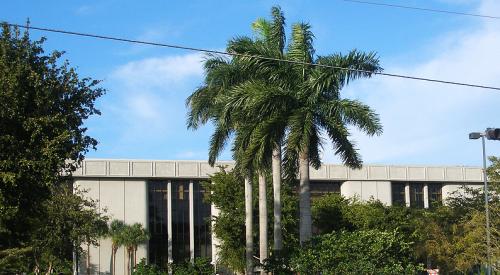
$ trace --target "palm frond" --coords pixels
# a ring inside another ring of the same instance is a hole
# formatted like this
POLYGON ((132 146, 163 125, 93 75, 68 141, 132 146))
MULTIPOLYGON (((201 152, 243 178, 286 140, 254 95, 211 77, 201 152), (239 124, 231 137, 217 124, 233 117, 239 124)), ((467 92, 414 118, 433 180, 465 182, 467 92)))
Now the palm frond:
POLYGON ((371 136, 375 135, 379 135, 382 133, 383 129, 379 116, 368 106, 357 100, 342 99, 340 100, 329 100, 318 103, 318 114, 326 118, 336 118, 346 124, 355 126, 360 130, 371 136))

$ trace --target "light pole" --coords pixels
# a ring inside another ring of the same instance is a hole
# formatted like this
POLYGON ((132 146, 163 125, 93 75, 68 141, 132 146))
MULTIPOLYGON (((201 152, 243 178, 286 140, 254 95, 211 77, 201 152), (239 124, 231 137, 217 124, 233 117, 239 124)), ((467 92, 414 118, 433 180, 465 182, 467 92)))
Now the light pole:
POLYGON ((486 161, 485 138, 489 140, 500 140, 500 128, 487 128, 485 132, 473 132, 469 134, 469 139, 477 139, 481 138, 482 140, 483 167, 484 195, 485 193, 485 205, 486 227, 487 249, 487 275, 491 275, 491 259, 490 236, 490 226, 489 215, 488 194, 488 190, 487 175, 486 168, 487 170, 486 161))

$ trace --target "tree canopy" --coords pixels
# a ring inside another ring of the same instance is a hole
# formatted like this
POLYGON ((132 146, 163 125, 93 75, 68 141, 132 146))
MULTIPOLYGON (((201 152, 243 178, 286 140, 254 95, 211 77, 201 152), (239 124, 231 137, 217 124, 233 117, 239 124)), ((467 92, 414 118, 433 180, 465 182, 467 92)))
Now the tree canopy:
POLYGON ((47 54, 43 48, 44 38, 37 41, 31 41, 28 31, 22 33, 16 28, 3 24, 0 36, 0 274, 5 270, 32 271, 34 267, 48 271, 65 269, 71 260, 72 246, 79 247, 81 243, 95 241, 105 217, 95 211, 95 203, 84 199, 80 193, 73 193, 68 185, 71 181, 69 176, 90 149, 95 148, 97 141, 86 134, 87 130, 83 123, 91 116, 100 114, 94 103, 105 91, 99 85, 99 81, 88 78, 81 78, 67 60, 62 60, 63 52, 57 51, 47 54), (23 259, 17 267, 12 260, 12 255, 19 259, 23 259))

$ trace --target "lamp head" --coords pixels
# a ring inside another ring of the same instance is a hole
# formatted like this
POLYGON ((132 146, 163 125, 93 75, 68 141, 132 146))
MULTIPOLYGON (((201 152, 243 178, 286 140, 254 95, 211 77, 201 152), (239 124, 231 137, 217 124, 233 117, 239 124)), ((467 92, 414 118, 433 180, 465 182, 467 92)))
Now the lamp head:
POLYGON ((469 139, 479 139, 481 137, 481 133, 477 132, 471 132, 473 133, 469 133, 469 139))

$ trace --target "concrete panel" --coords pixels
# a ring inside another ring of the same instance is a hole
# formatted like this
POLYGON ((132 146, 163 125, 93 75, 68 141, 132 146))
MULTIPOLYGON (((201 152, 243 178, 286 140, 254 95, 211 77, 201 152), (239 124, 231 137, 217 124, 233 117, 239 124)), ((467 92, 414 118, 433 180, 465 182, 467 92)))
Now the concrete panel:
POLYGON ((80 255, 79 266, 80 274, 87 274, 87 253, 90 253, 90 256, 89 261, 90 259, 89 268, 90 274, 99 274, 100 266, 100 259, 99 255, 100 247, 98 246, 90 246, 88 249, 86 245, 82 245, 81 247, 83 251, 84 252, 80 255))
POLYGON ((312 167, 310 167, 310 178, 314 180, 319 179, 328 179, 327 166, 325 165, 323 165, 317 170, 312 167))
POLYGON ((428 167, 427 170, 427 179, 431 181, 440 181, 444 180, 445 176, 445 169, 441 167, 428 167))
POLYGON ((390 179, 397 180, 406 180, 407 178, 406 171, 406 167, 397 167, 391 166, 393 167, 389 167, 389 175, 390 179))
MULTIPOLYGON (((111 218, 111 220, 117 219, 124 221, 125 217, 125 205, 124 180, 106 179, 100 179, 100 207, 102 210, 107 209, 107 213, 111 218)), ((109 273, 111 264, 111 242, 109 239, 101 240, 100 251, 100 272, 105 273, 109 273)), ((117 260, 116 269, 117 274, 125 274, 125 269, 126 262, 124 261, 125 253, 124 249, 119 249, 116 259, 117 260)))
POLYGON ((377 184, 375 181, 363 181, 365 182, 361 182, 361 198, 362 200, 367 201, 371 199, 377 200, 378 199, 377 184))
POLYGON ((425 172, 425 168, 423 167, 408 167, 408 179, 411 180, 424 180, 426 179, 425 172))
MULTIPOLYGON (((100 274, 106 275, 111 274, 112 266, 112 243, 109 238, 100 241, 100 251, 99 260, 100 264, 99 267, 100 274)), ((124 247, 120 247, 117 251, 116 256, 116 274, 126 274, 126 250, 124 247)))
POLYGON ((93 200, 99 200, 99 180, 95 179, 83 180, 85 179, 77 179, 79 180, 75 180, 74 187, 79 189, 81 191, 85 191, 84 196, 93 200))
POLYGON ((175 171, 175 162, 156 162, 155 165, 155 176, 158 177, 174 177, 176 176, 175 171))
POLYGON ((387 167, 385 166, 369 166, 368 169, 369 175, 369 179, 373 180, 377 180, 381 179, 384 180, 388 179, 387 167))
POLYGON ((106 171, 106 161, 86 161, 85 164, 85 175, 90 176, 104 176, 107 174, 106 171))
POLYGON ((107 214, 111 216, 111 219, 115 219, 124 220, 124 179, 113 180, 115 179, 100 179, 100 206, 101 210, 107 209, 107 214))
POLYGON ((476 181, 481 181, 483 180, 482 173, 482 169, 476 168, 464 168, 465 176, 465 180, 476 181))
POLYGON ((359 180, 368 179, 368 171, 365 166, 360 169, 349 169, 348 171, 349 179, 355 180, 359 180))
POLYGON ((392 206, 392 193, 391 182, 389 181, 378 181, 376 182, 377 186, 377 192, 378 196, 377 199, 381 201, 383 203, 390 206, 391 204, 392 206))
POLYGON ((178 167, 178 171, 177 176, 182 177, 198 177, 198 163, 196 162, 179 162, 177 163, 178 167))
POLYGON ((448 167, 446 169, 446 176, 445 180, 452 181, 457 181, 462 180, 462 168, 448 167))
POLYGON ((200 176, 203 177, 212 175, 217 172, 219 171, 219 166, 218 168, 216 164, 216 166, 212 167, 207 163, 200 163, 200 176))
POLYGON ((74 176, 80 176, 84 175, 83 162, 79 164, 77 164, 76 169, 73 173, 74 176))
POLYGON ((127 161, 110 161, 109 164, 109 175, 112 176, 129 176, 129 162, 127 161))
POLYGON ((148 177, 152 176, 152 162, 139 162, 136 161, 132 162, 132 173, 130 173, 134 176, 139 176, 148 177))
POLYGON ((347 179, 347 168, 344 166, 334 165, 330 165, 329 170, 329 178, 334 179, 347 179))
MULTIPOLYGON (((99 179, 88 179, 90 180, 77 179, 74 184, 74 188, 78 188, 78 190, 84 191, 84 197, 97 201, 98 210, 100 210, 99 205, 99 179)), ((92 246, 88 249, 85 244, 82 248, 85 254, 81 255, 80 266, 80 270, 86 274, 86 262, 87 260, 86 253, 90 253, 90 262, 89 266, 90 268, 91 274, 97 274, 99 270, 100 264, 99 254, 100 250, 100 246, 92 246)))
POLYGON ((362 188, 361 181, 347 181, 341 184, 341 195, 348 198, 356 197, 361 198, 362 190, 362 188))
MULTIPOLYGON (((141 223, 144 228, 148 228, 148 224, 147 217, 148 217, 147 182, 144 180, 125 180, 125 201, 126 201, 124 213, 125 219, 125 223, 130 224, 137 223, 141 223)), ((147 243, 145 243, 138 247, 137 254, 137 258, 138 262, 143 258, 147 258, 147 243)))

